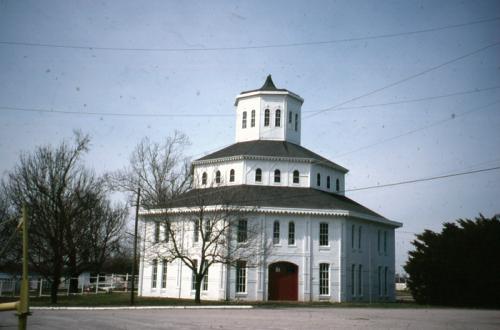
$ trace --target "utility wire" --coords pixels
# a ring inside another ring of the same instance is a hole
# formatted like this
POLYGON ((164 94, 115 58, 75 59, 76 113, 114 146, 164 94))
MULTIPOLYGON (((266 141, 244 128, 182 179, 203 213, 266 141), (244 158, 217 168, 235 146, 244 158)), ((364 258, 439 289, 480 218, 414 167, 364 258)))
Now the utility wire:
POLYGON ((417 73, 391 83, 382 87, 373 90, 358 96, 352 98, 325 109, 320 110, 303 118, 306 119, 311 118, 325 112, 334 110, 344 105, 360 99, 377 93, 384 90, 395 86, 416 78, 424 75, 431 72, 439 69, 445 66, 459 61, 463 59, 479 53, 486 50, 496 46, 500 45, 500 42, 496 42, 480 48, 473 51, 452 59, 427 69, 417 73))
POLYGON ((379 185, 349 189, 343 191, 348 192, 364 190, 380 188, 396 186, 401 185, 414 183, 421 182, 436 180, 452 177, 484 172, 496 170, 500 170, 500 166, 496 166, 498 167, 494 167, 469 171, 462 172, 445 175, 431 177, 411 180, 397 182, 379 185))
POLYGON ((458 114, 449 117, 432 123, 428 125, 417 128, 394 136, 387 138, 371 144, 366 145, 350 151, 335 156, 336 159, 355 153, 359 151, 363 150, 397 139, 429 128, 434 127, 463 116, 480 111, 492 106, 492 105, 499 104, 500 100, 498 100, 491 103, 486 104, 458 114))
POLYGON ((0 41, 0 44, 6 45, 19 46, 71 49, 83 50, 112 51, 147 52, 190 52, 221 51, 248 50, 257 49, 284 48, 323 45, 371 40, 383 39, 406 36, 434 32, 451 29, 497 21, 500 17, 494 17, 486 19, 473 21, 418 30, 394 33, 348 38, 317 41, 289 43, 248 46, 209 47, 189 48, 152 48, 120 47, 103 47, 92 45, 61 44, 49 43, 24 42, 4 40, 0 41))
MULTIPOLYGON (((200 117, 204 118, 209 117, 234 117, 234 114, 218 113, 146 113, 134 113, 112 112, 105 112, 93 111, 89 112, 85 111, 80 112, 56 109, 8 106, 6 105, 0 105, 0 109, 8 111, 33 112, 59 114, 80 115, 103 116, 132 117, 186 117, 191 118, 196 117, 200 117)), ((479 88, 463 91, 439 95, 430 96, 413 99, 409 99, 391 102, 373 104, 369 104, 357 106, 341 107, 330 111, 338 111, 360 109, 387 106, 401 104, 420 102, 462 95, 473 94, 491 90, 500 89, 500 86, 490 86, 492 87, 479 88)), ((301 112, 305 113, 313 113, 322 110, 308 110, 301 112)))

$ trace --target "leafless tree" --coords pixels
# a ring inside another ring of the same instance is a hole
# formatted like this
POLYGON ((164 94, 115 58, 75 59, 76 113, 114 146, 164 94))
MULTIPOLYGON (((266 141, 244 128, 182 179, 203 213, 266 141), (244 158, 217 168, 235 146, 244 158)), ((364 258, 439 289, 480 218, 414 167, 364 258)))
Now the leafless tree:
POLYGON ((107 199, 104 180, 82 166, 82 157, 88 150, 90 138, 76 131, 74 143, 63 142, 57 147, 48 146, 38 147, 33 153, 21 155, 19 163, 8 175, 2 185, 13 207, 19 212, 24 203, 28 206, 30 221, 30 261, 35 270, 51 281, 51 303, 57 303, 57 293, 62 275, 77 276, 83 269, 98 268, 120 238, 125 217, 125 211, 120 207, 111 207, 107 199))
POLYGON ((128 193, 134 204, 136 199, 137 188, 141 188, 141 208, 148 209, 166 203, 167 201, 189 189, 191 184, 191 179, 189 161, 184 152, 190 143, 188 138, 185 134, 175 131, 173 135, 167 138, 162 143, 154 142, 146 137, 141 140, 135 148, 130 158, 130 161, 128 166, 107 176, 108 182, 112 189, 128 193))
POLYGON ((272 246, 263 237, 264 231, 260 223, 252 221, 247 217, 256 209, 239 205, 235 196, 229 196, 223 187, 207 189, 194 189, 172 201, 164 207, 151 212, 151 220, 147 229, 144 261, 149 262, 155 259, 170 263, 178 259, 192 271, 195 287, 195 303, 201 303, 201 287, 204 276, 208 273, 210 266, 214 264, 223 264, 231 267, 244 260, 248 268, 261 264, 263 255, 269 255, 272 246), (160 227, 162 227, 163 236, 160 235, 160 227))

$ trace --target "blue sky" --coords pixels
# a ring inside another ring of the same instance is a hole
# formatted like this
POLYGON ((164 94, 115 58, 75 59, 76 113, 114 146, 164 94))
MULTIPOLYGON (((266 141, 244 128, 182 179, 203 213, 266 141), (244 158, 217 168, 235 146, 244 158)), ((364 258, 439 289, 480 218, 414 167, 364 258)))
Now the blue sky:
MULTIPOLYGON (((460 59, 459 57, 499 42, 500 19, 500 2, 494 1, 214 1, 183 2, 172 1, 0 1, 0 173, 4 174, 13 167, 22 151, 29 151, 39 144, 54 144, 72 136, 72 130, 79 129, 92 135, 92 148, 85 161, 100 173, 119 168, 126 164, 134 145, 145 135, 157 141, 178 129, 189 135, 193 144, 188 153, 197 157, 234 142, 234 98, 239 92, 260 87, 267 74, 272 74, 276 86, 290 90, 305 98, 301 144, 349 169, 347 189, 439 175, 500 165, 500 106, 500 46, 496 45, 460 59), (81 113, 90 112, 139 114, 183 114, 191 117, 143 117, 45 113, 7 110, 12 107, 49 109, 81 113), (460 24, 456 27, 386 38, 284 47, 248 48, 357 38, 424 30, 460 24), (353 107, 455 94, 459 95, 399 104, 329 111, 307 118, 314 111, 327 108, 357 98, 343 107, 353 107), (84 46, 80 49, 16 45, 12 42, 84 46), (420 73, 424 74, 365 97, 358 97, 420 73), (229 47, 246 48, 227 50, 198 50, 229 47), (97 48, 126 48, 135 50, 103 50, 97 48), (490 20, 476 25, 464 23, 490 20)), ((428 228, 438 230, 443 222, 482 214, 489 216, 500 212, 500 170, 435 181, 347 193, 350 197, 391 219, 405 223, 396 236, 397 268, 404 262, 412 233, 428 228)))

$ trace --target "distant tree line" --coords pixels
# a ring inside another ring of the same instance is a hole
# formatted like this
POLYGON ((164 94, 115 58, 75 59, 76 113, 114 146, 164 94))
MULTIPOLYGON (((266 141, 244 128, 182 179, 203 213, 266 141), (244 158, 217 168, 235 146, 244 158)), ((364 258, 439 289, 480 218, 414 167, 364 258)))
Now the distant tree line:
POLYGON ((409 259, 404 268, 409 275, 408 286, 415 300, 419 303, 437 305, 487 307, 500 307, 500 215, 496 215, 488 219, 481 215, 473 220, 467 219, 461 219, 454 223, 445 223, 441 234, 426 229, 423 233, 417 235, 413 243, 415 249, 409 253, 409 259))

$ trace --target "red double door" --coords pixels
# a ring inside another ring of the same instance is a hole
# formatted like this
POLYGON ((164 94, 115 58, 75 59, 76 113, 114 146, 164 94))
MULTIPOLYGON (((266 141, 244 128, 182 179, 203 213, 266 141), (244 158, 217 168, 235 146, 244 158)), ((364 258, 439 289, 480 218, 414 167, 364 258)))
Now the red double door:
POLYGON ((269 294, 268 299, 271 300, 298 300, 298 266, 294 264, 287 262, 280 262, 269 265, 269 286, 268 290, 269 294))

